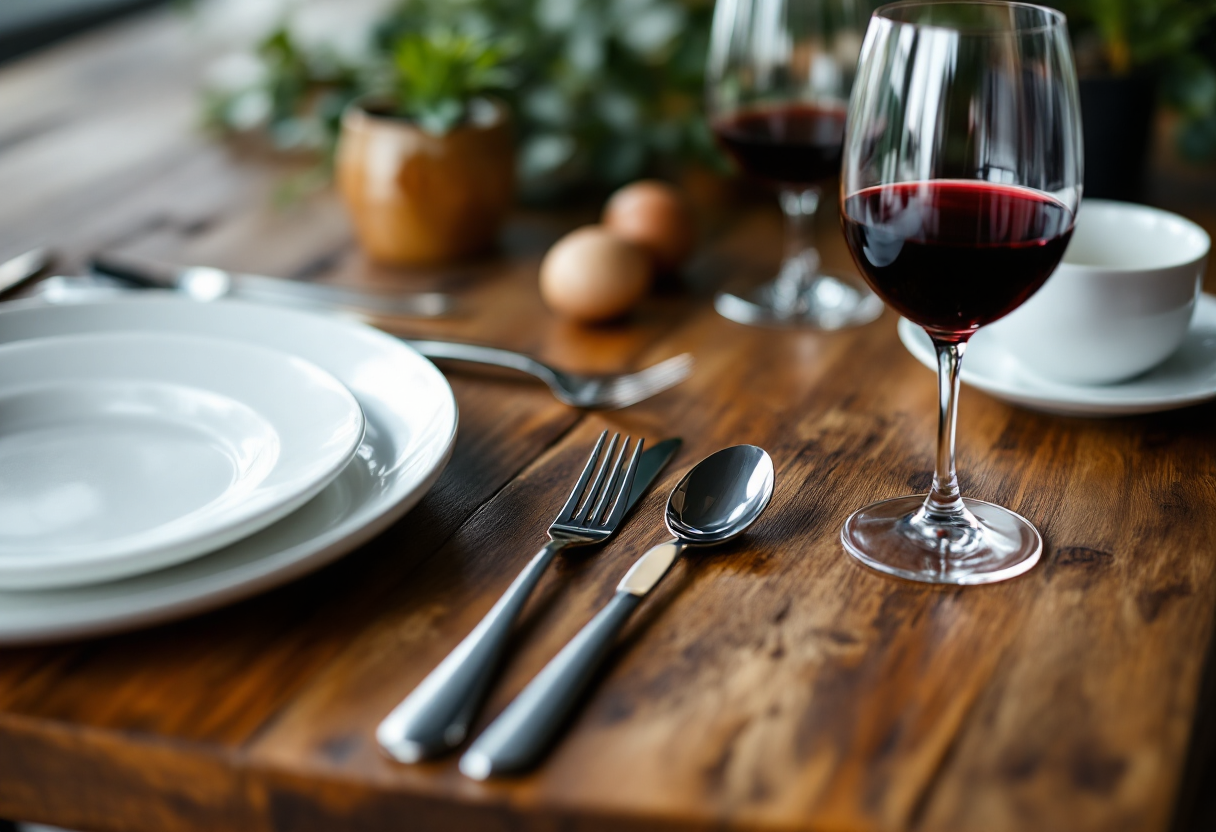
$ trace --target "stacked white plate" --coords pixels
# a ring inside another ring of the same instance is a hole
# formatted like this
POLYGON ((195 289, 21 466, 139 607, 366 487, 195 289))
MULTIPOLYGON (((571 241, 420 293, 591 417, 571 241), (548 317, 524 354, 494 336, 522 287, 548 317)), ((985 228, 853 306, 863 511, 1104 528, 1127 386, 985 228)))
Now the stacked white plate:
POLYGON ((434 365, 396 339, 353 321, 236 302, 204 304, 168 297, 137 296, 70 306, 12 303, 0 311, 0 644, 21 644, 103 634, 197 613, 265 590, 326 564, 376 535, 417 503, 437 479, 454 446, 457 417, 452 391, 434 365))

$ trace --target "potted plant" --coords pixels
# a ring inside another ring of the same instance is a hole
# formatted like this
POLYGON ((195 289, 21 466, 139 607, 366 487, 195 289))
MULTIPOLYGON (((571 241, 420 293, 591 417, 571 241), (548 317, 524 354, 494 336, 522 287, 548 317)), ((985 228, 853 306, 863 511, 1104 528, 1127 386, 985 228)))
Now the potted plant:
POLYGON ((512 201, 514 186, 514 154, 508 110, 491 95, 509 84, 499 49, 466 35, 440 33, 404 35, 395 46, 386 80, 375 85, 385 91, 357 99, 344 112, 336 155, 336 180, 352 219, 358 240, 371 259, 390 264, 418 264, 444 262, 473 255, 492 246, 512 201))
MULTIPOLYGON (((361 8, 370 4, 288 3, 281 17, 270 17, 265 31, 259 34, 240 28, 240 44, 210 69, 203 99, 207 121, 224 134, 258 136, 282 151, 312 151, 324 163, 309 176, 310 183, 326 181, 344 107, 353 99, 394 88, 382 67, 394 64, 403 38, 451 31, 492 38, 496 48, 506 47, 511 85, 500 93, 510 106, 520 198, 536 202, 603 192, 640 177, 659 174, 678 179, 691 163, 700 169, 722 164, 702 113, 703 71, 714 0, 644 0, 637 2, 554 2, 547 0, 390 0, 371 4, 380 10, 368 18, 344 11, 348 5, 361 8), (320 25, 306 14, 314 6, 341 7, 339 19, 320 25)), ((213 4, 198 4, 203 15, 213 4)))
POLYGON ((1135 200, 1142 195, 1160 83, 1164 76, 1171 75, 1179 62, 1193 59, 1193 47, 1216 13, 1215 0, 1055 0, 1052 4, 1067 14, 1078 66, 1085 145, 1085 196, 1135 200))

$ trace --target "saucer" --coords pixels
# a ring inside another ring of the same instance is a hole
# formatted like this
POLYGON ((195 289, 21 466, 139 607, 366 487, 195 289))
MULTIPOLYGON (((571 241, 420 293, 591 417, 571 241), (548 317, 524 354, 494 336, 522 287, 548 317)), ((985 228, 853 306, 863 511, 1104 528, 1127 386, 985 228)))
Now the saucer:
MULTIPOLYGON (((1035 376, 982 329, 971 339, 966 352, 961 375, 962 382, 995 397, 1023 407, 1062 415, 1104 417, 1150 413, 1187 407, 1216 398, 1216 297, 1204 293, 1199 299, 1187 335, 1178 350, 1160 365, 1137 377, 1117 384, 1090 386, 1060 383, 1035 376)), ((903 344, 915 358, 927 367, 936 371, 937 365, 931 341, 923 329, 902 317, 898 325, 898 334, 903 344)))
POLYGON ((124 577, 173 565, 229 544, 273 524, 318 494, 348 465, 364 436, 364 417, 357 400, 335 377, 302 359, 257 345, 177 334, 128 332, 38 338, 0 346, 0 553, 0 589, 21 590, 74 586, 124 577))

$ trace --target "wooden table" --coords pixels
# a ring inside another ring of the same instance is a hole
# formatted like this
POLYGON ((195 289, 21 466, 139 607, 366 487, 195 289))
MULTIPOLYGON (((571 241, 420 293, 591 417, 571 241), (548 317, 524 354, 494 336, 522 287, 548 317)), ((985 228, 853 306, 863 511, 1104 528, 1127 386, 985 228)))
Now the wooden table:
MULTIPOLYGON (((0 71, 0 257, 51 242, 73 262, 101 247, 186 262, 354 283, 446 286, 468 299, 469 318, 410 330, 527 350, 572 368, 625 369, 691 350, 698 371, 686 384, 628 410, 598 416, 563 407, 538 385, 493 375, 450 374, 462 416, 455 456, 433 493, 383 537, 319 573, 245 603, 179 623, 95 641, 0 652, 0 815, 90 830, 520 830, 669 829, 1166 830, 1211 787, 1212 650, 1216 593, 1216 406, 1112 421, 1060 418, 1017 409, 965 389, 959 445, 964 492, 1013 507, 1043 530, 1044 562, 1022 578, 989 587, 945 591, 888 579, 853 564, 837 542, 842 519, 862 503, 928 487, 935 427, 933 378, 897 342, 894 316, 843 334, 762 331, 738 326, 714 315, 704 289, 725 276, 773 269, 780 248, 778 215, 766 205, 711 219, 705 251, 690 270, 691 291, 656 297, 628 324, 587 330, 560 323, 543 310, 534 285, 538 257, 570 220, 521 213, 508 229, 502 257, 442 274, 403 276, 365 264, 331 195, 320 195, 283 212, 269 206, 281 169, 198 135, 192 87, 202 59, 184 23, 166 12, 124 24, 0 71), (460 777, 453 759, 407 768, 378 753, 373 727, 475 623, 534 551, 595 435, 606 427, 687 444, 614 544, 590 556, 562 559, 540 587, 477 728, 485 725, 608 597, 626 566, 660 535, 661 508, 670 485, 698 458, 729 443, 759 443, 774 456, 779 484, 769 511, 742 543, 684 560, 631 624, 605 675, 546 764, 531 777, 482 785, 460 777)), ((827 216, 823 249, 830 266, 852 268, 827 216)))

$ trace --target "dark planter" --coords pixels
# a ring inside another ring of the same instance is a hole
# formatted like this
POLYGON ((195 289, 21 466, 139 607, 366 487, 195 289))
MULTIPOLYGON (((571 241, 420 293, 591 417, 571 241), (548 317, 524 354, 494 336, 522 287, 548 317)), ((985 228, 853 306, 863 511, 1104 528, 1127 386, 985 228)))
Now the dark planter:
POLYGON ((1079 82, 1084 135, 1085 170, 1084 195, 1088 197, 1135 201, 1143 199, 1156 104, 1157 77, 1151 73, 1122 77, 1083 78, 1079 82))

